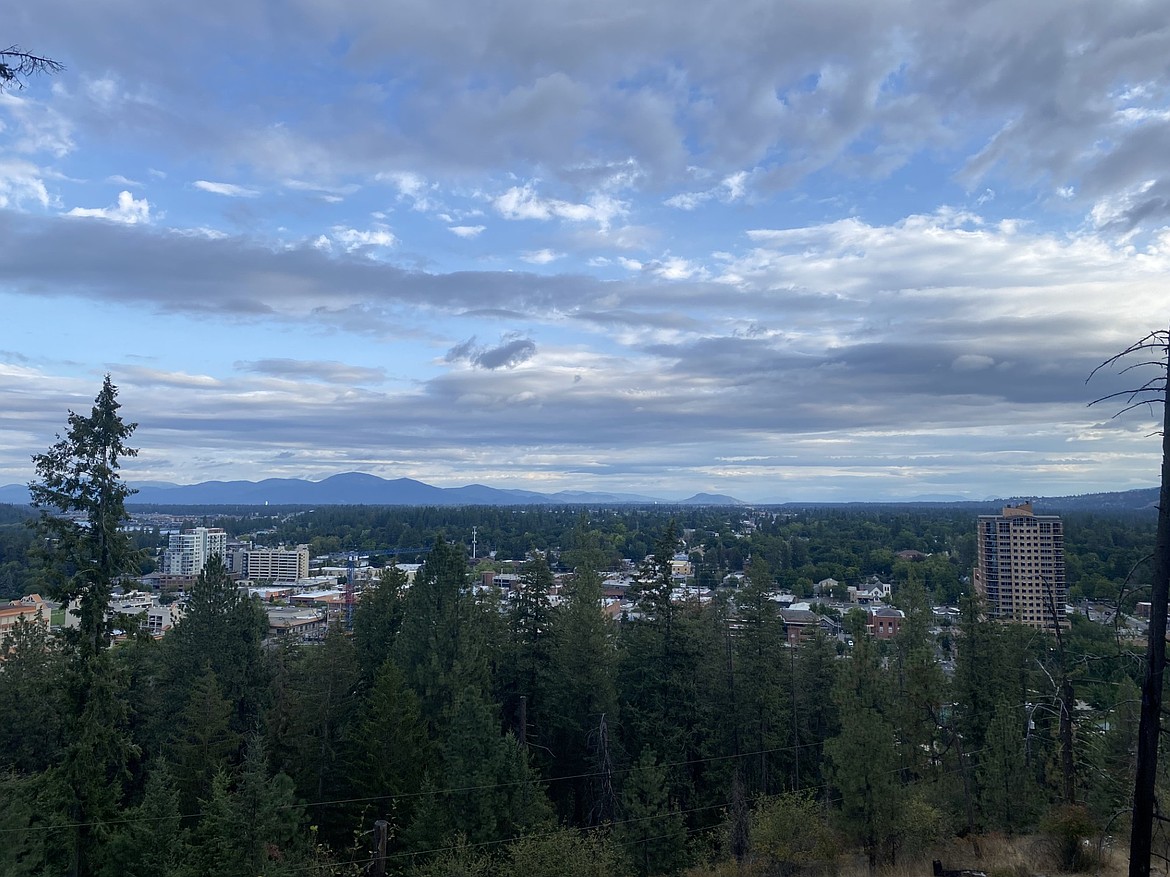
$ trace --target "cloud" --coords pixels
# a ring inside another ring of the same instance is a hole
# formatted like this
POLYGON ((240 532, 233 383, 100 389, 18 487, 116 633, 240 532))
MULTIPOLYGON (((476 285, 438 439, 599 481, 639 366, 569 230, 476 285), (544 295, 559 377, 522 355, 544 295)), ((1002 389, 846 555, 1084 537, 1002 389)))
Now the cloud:
POLYGON ((347 252, 352 252, 377 247, 394 247, 398 242, 396 237, 385 225, 377 225, 373 228, 365 230, 335 226, 331 231, 332 239, 340 243, 347 252))
POLYGON ((536 354, 536 345, 531 339, 520 337, 505 338, 497 347, 489 348, 477 344, 474 336, 449 349, 443 360, 449 363, 465 361, 473 366, 491 371, 503 368, 510 369, 531 359, 536 354))
POLYGON ((608 228, 613 220, 625 214, 626 206, 608 195, 598 194, 591 196, 587 203, 576 203, 555 199, 542 198, 536 193, 535 186, 530 183, 520 187, 512 187, 494 199, 493 206, 502 217, 511 220, 535 220, 544 221, 560 219, 572 222, 594 222, 603 228, 608 228))
POLYGON ((485 226, 481 225, 468 226, 464 225, 449 226, 448 230, 457 236, 464 239, 472 239, 478 236, 485 230, 485 226))
POLYGON ((549 264, 564 257, 565 253, 559 253, 546 248, 534 251, 525 251, 521 257, 523 260, 532 264, 542 265, 549 264))
POLYGON ((48 207, 56 201, 50 194, 44 181, 45 171, 28 161, 8 158, 0 158, 0 208, 18 208, 27 202, 37 203, 42 207, 48 207))
POLYGON ((66 212, 68 216, 96 218, 129 225, 146 224, 151 223, 151 204, 145 199, 135 199, 131 192, 125 190, 119 193, 116 204, 105 208, 84 208, 76 207, 66 212))
POLYGON ((257 189, 230 183, 197 180, 192 184, 197 188, 210 193, 233 198, 256 198, 261 192, 257 189))
POLYGON ((273 377, 291 380, 309 380, 330 384, 353 385, 366 385, 382 383, 386 377, 385 369, 349 365, 335 361, 302 360, 290 359, 264 359, 253 361, 237 361, 233 366, 238 370, 273 377))

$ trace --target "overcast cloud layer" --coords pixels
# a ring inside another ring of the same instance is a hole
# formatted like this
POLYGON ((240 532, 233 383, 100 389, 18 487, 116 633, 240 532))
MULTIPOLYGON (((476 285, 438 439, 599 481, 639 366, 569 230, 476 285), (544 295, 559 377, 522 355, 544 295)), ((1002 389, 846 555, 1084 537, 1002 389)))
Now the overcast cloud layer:
POLYGON ((1163 2, 849 2, 715 4, 683 1, 445 3, 222 0, 176 6, 136 0, 40 0, 9 11, 0 40, 62 60, 67 71, 0 94, 0 484, 30 480, 30 460, 112 374, 142 454, 126 466, 129 480, 317 478, 349 470, 451 485, 627 491, 679 497, 706 490, 758 501, 1066 494, 1155 484, 1154 411, 1117 418, 1087 402, 1132 383, 1134 375, 1084 379, 1096 364, 1170 319, 1170 11, 1163 2))

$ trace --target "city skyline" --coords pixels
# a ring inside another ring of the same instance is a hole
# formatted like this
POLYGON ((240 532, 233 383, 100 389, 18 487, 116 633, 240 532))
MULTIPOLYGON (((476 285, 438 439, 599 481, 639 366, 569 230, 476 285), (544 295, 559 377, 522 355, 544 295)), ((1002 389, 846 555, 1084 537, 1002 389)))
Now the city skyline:
POLYGON ((47 0, 13 10, 2 40, 61 61, 67 69, 0 92, 0 297, 7 322, 0 344, 0 485, 26 482, 71 409, 87 412, 106 372, 119 387, 124 417, 139 424, 123 474, 131 482, 321 478, 352 471, 449 487, 477 483, 551 493, 564 489, 680 496, 706 491, 762 502, 1081 494, 1153 486, 1158 476, 1157 412, 1088 405, 1134 381, 1111 370, 1085 384, 1097 364, 1170 319, 1170 172, 1163 161, 1170 132, 1170 13, 1154 2, 990 3, 976 7, 849 2, 716 8, 699 2, 440 4, 216 1, 182 9, 137 2, 47 0))

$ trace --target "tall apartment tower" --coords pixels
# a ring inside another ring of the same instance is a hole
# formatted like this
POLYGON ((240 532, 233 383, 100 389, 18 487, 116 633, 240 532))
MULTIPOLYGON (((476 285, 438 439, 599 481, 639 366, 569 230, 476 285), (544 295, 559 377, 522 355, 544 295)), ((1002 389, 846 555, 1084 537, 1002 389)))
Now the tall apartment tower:
POLYGON ((1031 503, 1004 507, 1001 515, 979 515, 977 535, 977 565, 974 571, 975 589, 989 618, 1020 623, 1034 627, 1051 629, 1054 622, 1066 624, 1065 609, 1067 600, 1062 523, 1057 515, 1034 515, 1031 503))
POLYGON ((163 554, 161 570, 164 574, 173 575, 195 576, 199 574, 208 560, 215 555, 222 557, 226 555, 227 541, 227 532, 220 528, 197 527, 177 534, 171 534, 168 541, 168 547, 163 554))

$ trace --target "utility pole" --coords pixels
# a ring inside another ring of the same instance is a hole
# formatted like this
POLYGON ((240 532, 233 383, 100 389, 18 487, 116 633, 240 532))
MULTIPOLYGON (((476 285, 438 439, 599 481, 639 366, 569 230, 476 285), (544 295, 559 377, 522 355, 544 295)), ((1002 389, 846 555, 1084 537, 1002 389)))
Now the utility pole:
POLYGON ((521 695, 519 702, 519 731, 518 740, 521 747, 526 748, 527 743, 526 739, 527 735, 527 695, 521 695))
POLYGON ((374 857, 368 871, 371 877, 387 877, 386 863, 389 823, 385 820, 376 820, 374 827, 374 857))

